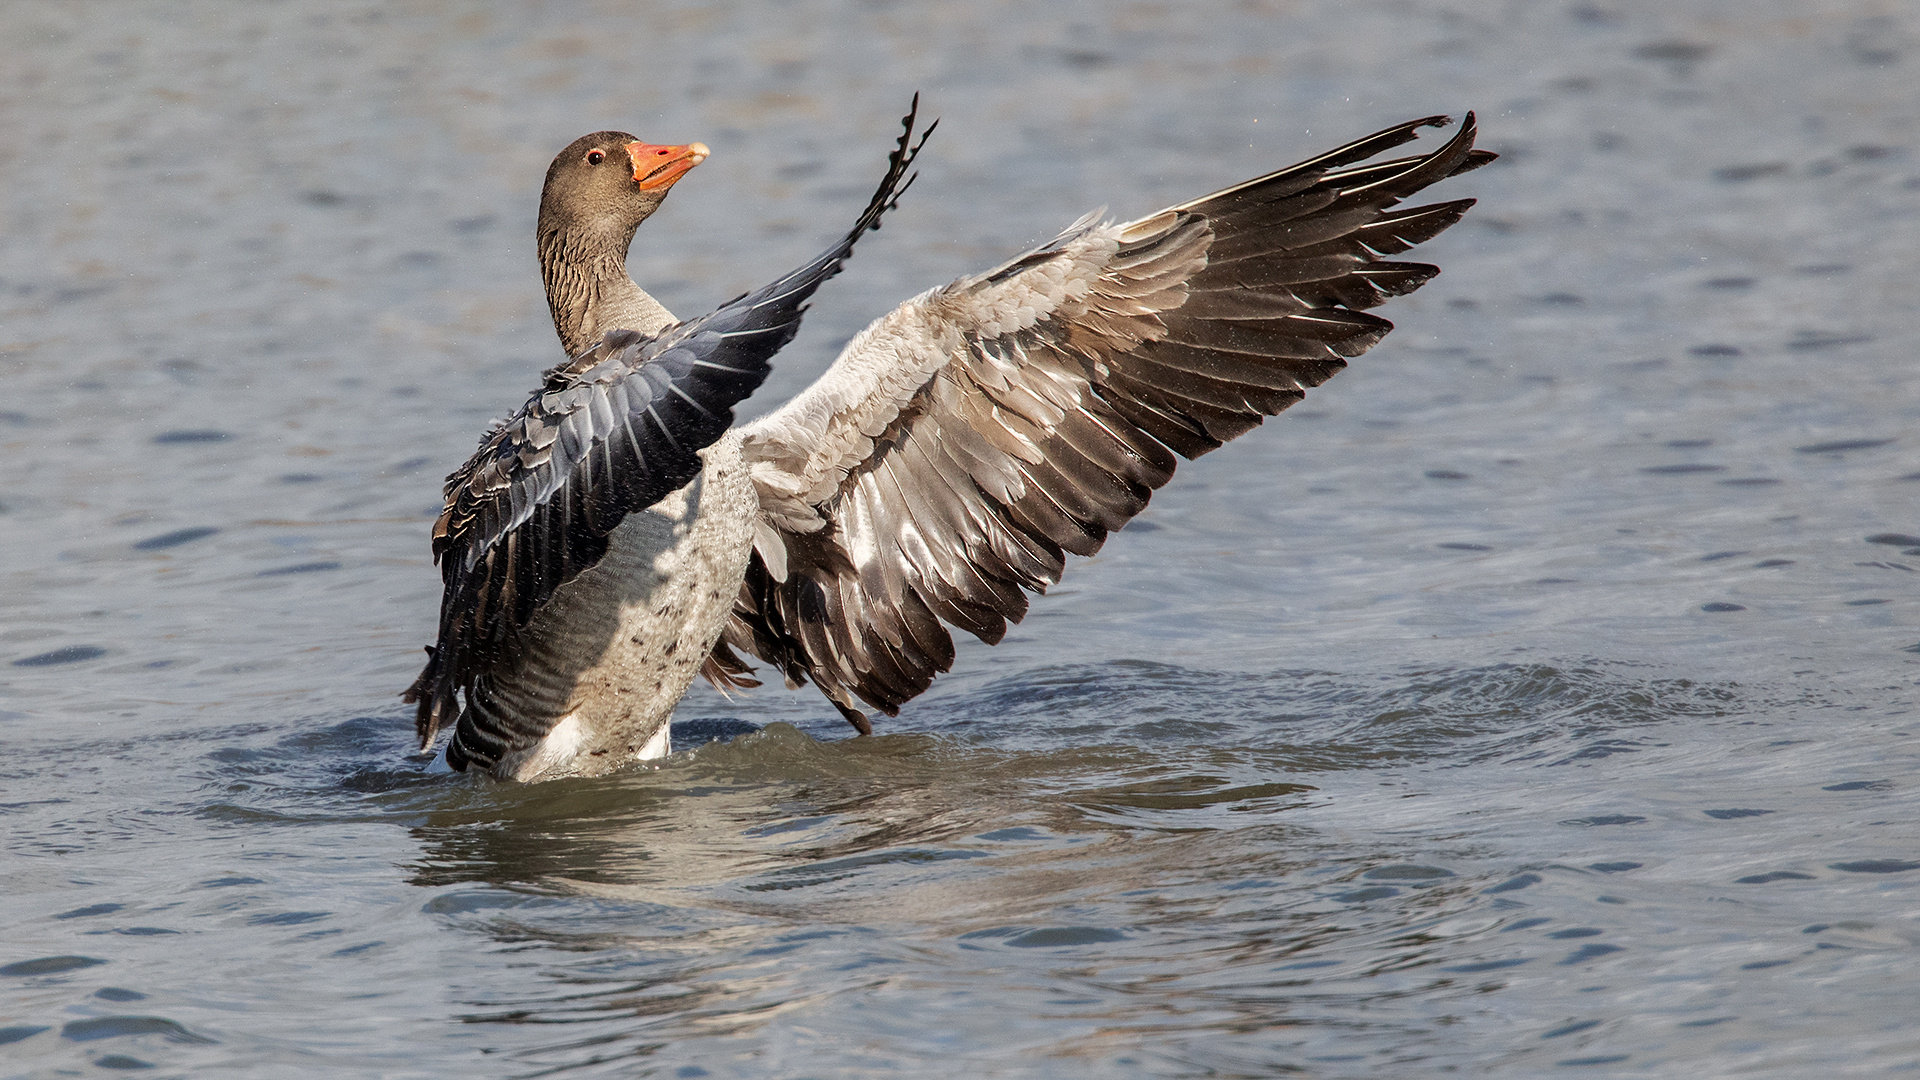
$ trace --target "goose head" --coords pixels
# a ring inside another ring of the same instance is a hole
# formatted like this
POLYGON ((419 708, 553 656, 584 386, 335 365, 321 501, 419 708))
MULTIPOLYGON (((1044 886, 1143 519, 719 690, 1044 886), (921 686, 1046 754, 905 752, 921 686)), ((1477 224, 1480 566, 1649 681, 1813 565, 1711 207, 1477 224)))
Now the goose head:
POLYGON ((624 132, 602 131, 579 138, 558 154, 548 170, 542 193, 537 228, 538 251, 555 326, 570 355, 577 353, 609 329, 622 328, 651 332, 659 327, 626 324, 651 320, 657 305, 634 284, 624 265, 636 228, 657 210, 673 185, 710 155, 705 144, 653 145, 624 132))

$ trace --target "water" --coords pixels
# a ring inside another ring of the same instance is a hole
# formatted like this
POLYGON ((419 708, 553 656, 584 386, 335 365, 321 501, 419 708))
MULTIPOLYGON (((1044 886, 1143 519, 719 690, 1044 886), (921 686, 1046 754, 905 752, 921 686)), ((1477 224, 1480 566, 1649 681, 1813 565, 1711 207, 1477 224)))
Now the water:
POLYGON ((1291 4, 278 6, 18 4, 0 8, 0 463, 0 798, 6 847, 0 909, 0 1075, 533 1076, 1852 1076, 1919 1067, 1915 686, 1920 300, 1911 267, 1920 238, 1920 17, 1876 3, 1461 4, 1291 4), (471 782, 410 755, 403 705, 439 596, 425 541, 440 478, 555 357, 529 244, 536 189, 552 149, 602 126, 715 148, 636 243, 633 270, 677 312, 698 312, 805 259, 858 210, 913 89, 942 121, 909 199, 822 295, 751 415, 807 383, 849 333, 902 297, 1013 253, 1102 202, 1127 215, 1190 197, 1407 117, 1475 108, 1500 164, 1444 186, 1483 203, 1425 251, 1446 274, 1385 310, 1400 329, 1298 409, 1183 472, 1099 558, 1081 562, 1000 648, 963 645, 955 674, 862 741, 813 693, 692 694, 677 717, 683 751, 658 768, 523 789, 471 782))

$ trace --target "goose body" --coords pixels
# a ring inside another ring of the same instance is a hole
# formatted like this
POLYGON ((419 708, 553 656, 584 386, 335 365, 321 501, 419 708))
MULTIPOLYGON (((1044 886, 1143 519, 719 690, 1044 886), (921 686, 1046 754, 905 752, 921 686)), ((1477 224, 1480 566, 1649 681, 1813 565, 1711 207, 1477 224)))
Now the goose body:
POLYGON ((1407 195, 1494 158, 1474 148, 1471 113, 1453 138, 1426 155, 1362 164, 1446 117, 1403 123, 1319 157, 1129 223, 1083 218, 1052 241, 999 267, 911 298, 858 334, 822 378, 775 412, 735 429, 731 409, 764 379, 772 355, 796 332, 803 303, 911 183, 913 112, 884 179, 852 231, 814 262, 699 319, 679 324, 623 270, 633 231, 706 148, 652 146, 615 131, 584 137, 555 158, 542 199, 540 254, 556 329, 571 358, 449 478, 434 545, 445 583, 439 639, 411 690, 423 749, 449 725, 448 763, 522 781, 599 772, 668 753, 670 712, 698 673, 724 688, 756 685, 740 652, 765 660, 793 686, 812 681, 862 735, 872 730, 863 705, 892 715, 954 661, 951 627, 993 643, 1063 571, 1066 553, 1091 555, 1171 477, 1177 459, 1208 452, 1290 405, 1392 329, 1365 309, 1424 284, 1438 268, 1386 260, 1457 222, 1471 199, 1394 210, 1407 195))
MULTIPOLYGON (((671 712, 707 659, 728 619, 750 555, 758 506, 741 459, 739 432, 729 432, 701 453, 702 471, 693 481, 626 519, 610 533, 606 552, 597 563, 559 587, 528 624, 523 647, 502 658, 487 683, 488 693, 468 696, 474 731, 514 731, 531 718, 552 719, 550 729, 529 745, 510 742, 483 764, 498 777, 523 780, 599 771, 621 763, 666 756, 671 712)), ((464 766, 476 757, 467 739, 449 745, 454 760, 464 766)))

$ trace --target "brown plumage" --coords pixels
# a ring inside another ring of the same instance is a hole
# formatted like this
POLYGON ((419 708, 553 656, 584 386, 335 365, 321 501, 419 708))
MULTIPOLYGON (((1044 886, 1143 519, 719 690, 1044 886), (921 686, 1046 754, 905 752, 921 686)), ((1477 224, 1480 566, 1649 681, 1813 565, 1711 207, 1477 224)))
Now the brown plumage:
POLYGON ((802 303, 910 183, 912 112, 885 180, 851 234, 809 266, 702 319, 679 325, 623 271, 631 235, 677 176, 658 162, 705 157, 705 147, 654 147, 617 132, 587 136, 557 157, 542 198, 540 252, 556 329, 572 358, 450 478, 435 544, 447 585, 438 647, 412 691, 424 744, 459 711, 449 762, 521 779, 594 771, 666 752, 667 716, 697 670, 725 689, 755 685, 741 651, 773 664, 792 686, 812 680, 861 733, 872 730, 861 703, 891 715, 954 662, 953 627, 993 644, 1064 571, 1066 554, 1092 555, 1170 479, 1179 460, 1209 452, 1291 405, 1392 329, 1367 310, 1432 278, 1435 266, 1389 260, 1458 221, 1471 199, 1400 209, 1402 199, 1494 158, 1473 148, 1474 118, 1431 154, 1362 164, 1446 117, 1404 123, 1303 163, 1122 225, 1084 218, 1054 240, 997 268, 910 299, 857 335, 823 377, 776 412, 730 431, 731 408, 764 378, 769 358, 797 329, 802 303), (631 179, 597 168, 618 149, 632 159, 631 179))
POLYGON ((1472 199, 1394 210, 1400 201, 1432 183, 1488 163, 1495 155, 1474 149, 1471 114, 1453 139, 1429 155, 1351 167, 1446 120, 1440 116, 1400 125, 1317 158, 1119 227, 1083 220, 1044 248, 911 301, 858 338, 816 385, 782 410, 747 427, 742 445, 773 527, 752 559, 724 644, 775 663, 790 682, 814 681, 860 731, 871 729, 854 698, 892 715, 954 661, 949 625, 996 644, 1036 594, 1061 579, 1065 554, 1091 555, 1171 478, 1177 459, 1207 453, 1286 408, 1381 339, 1392 325, 1365 310, 1420 286, 1439 271, 1431 265, 1385 261, 1457 222, 1472 199), (901 337, 939 343, 923 377, 885 387, 885 362, 862 365, 867 354, 911 354, 901 337))

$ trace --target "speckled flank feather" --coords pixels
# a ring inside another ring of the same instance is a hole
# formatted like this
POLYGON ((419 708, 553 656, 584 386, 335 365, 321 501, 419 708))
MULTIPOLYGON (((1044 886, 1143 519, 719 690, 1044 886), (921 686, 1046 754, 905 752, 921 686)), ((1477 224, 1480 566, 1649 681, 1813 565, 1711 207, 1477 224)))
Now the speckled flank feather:
POLYGON ((744 428, 743 452, 765 514, 725 643, 776 664, 791 684, 813 680, 858 729, 870 730, 857 698, 892 715, 954 660, 950 625, 993 643, 1063 571, 1065 553, 1091 555, 1171 477, 1177 459, 1211 451, 1295 402, 1385 335, 1392 325, 1364 310, 1425 283, 1437 267, 1382 260, 1434 236, 1461 217, 1471 199, 1395 211, 1394 205, 1430 184, 1493 160, 1473 147, 1471 113, 1457 136, 1431 154, 1368 165, 1356 164, 1448 120, 1438 116, 1400 125, 1310 161, 1124 225, 1082 219, 1054 241, 997 269, 915 297, 861 332, 822 378, 783 408, 744 428))

